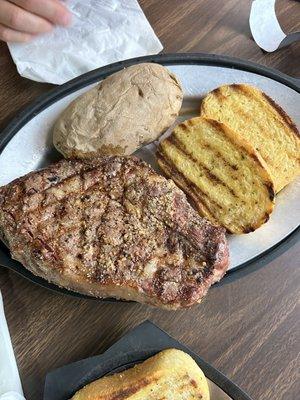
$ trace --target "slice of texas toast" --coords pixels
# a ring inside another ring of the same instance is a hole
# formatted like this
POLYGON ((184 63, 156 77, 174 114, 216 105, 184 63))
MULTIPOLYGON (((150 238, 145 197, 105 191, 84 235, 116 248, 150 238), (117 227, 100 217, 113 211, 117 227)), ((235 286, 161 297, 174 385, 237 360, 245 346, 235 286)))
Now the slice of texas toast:
POLYGON ((285 112, 269 97, 257 88, 248 85, 240 84, 233 84, 219 87, 208 94, 202 102, 201 109, 201 116, 212 118, 224 123, 234 130, 238 132, 256 148, 266 163, 275 186, 275 191, 278 192, 300 174, 300 136, 296 126, 285 112))
POLYGON ((274 190, 273 183, 263 160, 253 147, 241 136, 223 124, 211 119, 198 117, 186 121, 176 127, 171 136, 162 141, 158 150, 158 161, 159 165, 166 175, 170 177, 187 193, 200 214, 206 217, 211 221, 225 227, 230 233, 247 233, 253 231, 267 221, 273 209, 274 197, 274 190))
POLYGON ((72 400, 130 400, 154 400, 163 399, 176 400, 195 399, 210 400, 208 385, 207 381, 202 371, 196 363, 188 354, 176 349, 167 349, 159 353, 140 364, 123 372, 101 378, 87 385, 73 396, 72 400))

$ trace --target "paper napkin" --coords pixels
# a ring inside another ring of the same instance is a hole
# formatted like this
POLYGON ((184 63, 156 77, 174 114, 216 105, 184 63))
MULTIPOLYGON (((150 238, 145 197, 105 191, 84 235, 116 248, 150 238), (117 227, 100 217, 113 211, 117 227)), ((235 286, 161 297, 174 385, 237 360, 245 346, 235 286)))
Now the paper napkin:
POLYGON ((28 43, 8 43, 11 54, 21 76, 37 81, 61 84, 79 75, 99 67, 118 61, 144 55, 156 54, 162 50, 162 46, 136 0, 70 0, 65 2, 73 15, 71 27, 56 27, 53 32, 39 37, 28 43))
POLYGON ((16 362, 11 341, 5 316, 4 311, 2 296, 0 290, 0 400, 24 400, 23 393, 16 362))
POLYGON ((275 0, 256 0, 252 3, 249 22, 252 35, 255 41, 259 47, 268 52, 272 52, 276 50, 286 35, 282 30, 278 21, 275 10, 275 0))

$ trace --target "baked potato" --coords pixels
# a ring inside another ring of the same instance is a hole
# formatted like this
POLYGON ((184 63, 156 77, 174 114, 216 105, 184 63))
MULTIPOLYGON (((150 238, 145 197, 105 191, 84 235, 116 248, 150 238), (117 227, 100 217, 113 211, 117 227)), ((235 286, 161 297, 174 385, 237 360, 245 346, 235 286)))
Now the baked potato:
POLYGON ((53 141, 56 148, 67 158, 89 158, 101 155, 128 155, 133 153, 141 147, 157 139, 175 120, 181 107, 183 96, 182 90, 178 79, 162 65, 151 63, 144 63, 131 66, 116 73, 106 78, 96 86, 73 101, 63 112, 55 124, 53 134, 53 141))

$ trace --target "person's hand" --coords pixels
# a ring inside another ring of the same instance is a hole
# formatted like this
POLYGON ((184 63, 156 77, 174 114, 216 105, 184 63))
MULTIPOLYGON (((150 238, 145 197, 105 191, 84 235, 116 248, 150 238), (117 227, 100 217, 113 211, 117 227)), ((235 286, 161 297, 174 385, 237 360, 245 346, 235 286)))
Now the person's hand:
POLYGON ((69 24, 71 20, 71 14, 59 0, 0 0, 0 40, 7 42, 24 42, 28 41, 38 34, 51 31, 55 25, 61 25, 65 26, 69 24))

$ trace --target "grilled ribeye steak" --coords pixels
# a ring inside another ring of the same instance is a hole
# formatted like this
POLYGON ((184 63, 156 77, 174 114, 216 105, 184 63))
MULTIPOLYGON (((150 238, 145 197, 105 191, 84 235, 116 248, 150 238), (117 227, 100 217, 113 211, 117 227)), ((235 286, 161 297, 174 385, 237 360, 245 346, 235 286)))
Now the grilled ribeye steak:
POLYGON ((19 261, 33 273, 60 286, 97 297, 112 297, 133 300, 171 309, 189 306, 200 301, 211 285, 223 276, 228 265, 228 249, 223 229, 215 226, 199 216, 188 203, 184 194, 173 182, 159 175, 141 160, 131 157, 110 157, 87 161, 64 160, 18 179, 0 189, 0 229, 3 239, 10 249, 13 258, 19 261))

